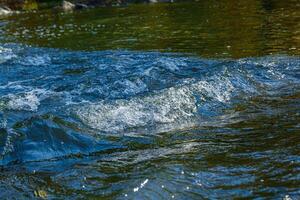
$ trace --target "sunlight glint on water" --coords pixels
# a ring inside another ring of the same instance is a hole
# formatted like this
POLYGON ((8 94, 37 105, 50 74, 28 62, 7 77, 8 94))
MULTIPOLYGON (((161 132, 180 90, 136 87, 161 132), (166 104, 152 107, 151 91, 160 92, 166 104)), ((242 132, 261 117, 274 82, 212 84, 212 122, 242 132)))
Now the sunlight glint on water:
POLYGON ((32 199, 37 198, 60 199, 230 199, 236 198, 299 199, 300 149, 300 105, 300 64, 297 26, 298 4, 287 1, 278 1, 267 4, 262 1, 243 1, 231 12, 224 11, 232 8, 230 1, 222 1, 213 4, 209 1, 189 4, 184 3, 145 5, 135 5, 123 8, 102 8, 65 14, 46 11, 23 14, 6 18, 0 24, 1 33, 0 58, 0 199, 32 199))

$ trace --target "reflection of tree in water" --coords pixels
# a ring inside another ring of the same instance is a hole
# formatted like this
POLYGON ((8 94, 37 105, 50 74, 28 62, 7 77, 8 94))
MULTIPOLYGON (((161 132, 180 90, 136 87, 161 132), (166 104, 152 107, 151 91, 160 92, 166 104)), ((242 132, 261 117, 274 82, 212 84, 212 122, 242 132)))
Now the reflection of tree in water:
POLYGON ((275 2, 272 0, 262 0, 261 3, 264 10, 268 11, 272 11, 273 10, 275 6, 274 5, 275 2))
POLYGON ((26 10, 31 10, 36 9, 38 8, 38 4, 36 0, 0 0, 0 5, 3 4, 1 5, 6 5, 12 9, 17 10, 21 10, 19 9, 26 10))
POLYGON ((296 55, 300 54, 299 49, 300 42, 299 23, 300 10, 298 4, 293 3, 293 0, 283 1, 266 1, 262 0, 228 1, 216 1, 185 2, 169 4, 133 5, 127 7, 113 8, 101 8, 80 12, 69 13, 65 14, 49 11, 42 12, 42 16, 32 13, 27 13, 25 18, 15 17, 15 22, 10 24, 5 31, 10 35, 15 35, 16 39, 22 42, 42 46, 84 50, 128 49, 137 50, 151 50, 194 53, 208 57, 240 57, 257 56, 276 53, 296 55))
POLYGON ((300 14, 300 10, 299 8, 300 4, 297 4, 296 1, 291 0, 289 1, 262 1, 263 13, 264 14, 263 21, 261 29, 261 33, 265 41, 264 46, 265 51, 269 53, 276 53, 280 50, 282 50, 282 53, 291 53, 289 52, 295 53, 299 52, 299 48, 297 49, 300 45, 299 18, 300 14))

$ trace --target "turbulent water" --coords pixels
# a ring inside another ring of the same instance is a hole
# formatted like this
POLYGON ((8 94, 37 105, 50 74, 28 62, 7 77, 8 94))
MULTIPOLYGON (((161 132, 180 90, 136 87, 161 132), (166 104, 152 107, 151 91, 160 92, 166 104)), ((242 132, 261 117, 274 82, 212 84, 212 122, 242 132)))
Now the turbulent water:
POLYGON ((3 198, 29 199, 33 198, 68 199, 80 198, 151 199, 232 198, 236 197, 259 198, 300 198, 300 174, 299 121, 300 101, 300 58, 289 56, 269 56, 257 58, 229 59, 205 59, 189 55, 168 53, 133 51, 73 51, 45 48, 38 48, 17 44, 2 44, 0 48, 0 116, 1 122, 0 137, 1 163, 0 182, 0 193, 3 198))
POLYGON ((187 1, 172 3, 140 4, 121 7, 99 8, 66 13, 49 10, 26 12, 9 16, 0 16, 0 199, 137 199, 276 199, 293 200, 300 199, 300 27, 300 5, 298 0, 278 0, 274 1, 256 0, 231 1, 227 0, 187 1))

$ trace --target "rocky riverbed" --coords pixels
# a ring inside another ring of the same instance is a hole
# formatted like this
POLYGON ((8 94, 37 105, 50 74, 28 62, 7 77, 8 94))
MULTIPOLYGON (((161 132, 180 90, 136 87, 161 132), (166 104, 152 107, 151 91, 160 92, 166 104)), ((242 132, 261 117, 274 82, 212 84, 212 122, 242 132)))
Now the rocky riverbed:
POLYGON ((119 6, 126 5, 132 3, 150 3, 169 2, 171 3, 175 1, 173 0, 83 0, 57 1, 49 1, 41 0, 43 1, 29 0, 30 1, 22 0, 16 0, 12 1, 4 0, 0 0, 0 15, 7 15, 15 13, 17 11, 23 10, 23 11, 40 9, 47 8, 58 10, 69 11, 85 9, 97 7, 114 6, 119 6))

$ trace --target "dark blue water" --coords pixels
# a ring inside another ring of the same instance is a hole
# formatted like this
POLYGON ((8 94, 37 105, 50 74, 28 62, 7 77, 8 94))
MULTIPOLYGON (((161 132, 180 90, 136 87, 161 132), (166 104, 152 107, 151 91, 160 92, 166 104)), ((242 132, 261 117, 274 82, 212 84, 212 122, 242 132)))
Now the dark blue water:
POLYGON ((16 44, 1 44, 0 49, 0 166, 0 195, 5 199, 28 199, 37 198, 60 199, 93 199, 97 198, 112 199, 213 199, 217 198, 230 199, 238 197, 253 198, 296 199, 300 197, 300 123, 300 58, 289 56, 270 56, 255 58, 231 59, 206 59, 185 54, 133 51, 70 51, 58 49, 39 48, 16 44))

